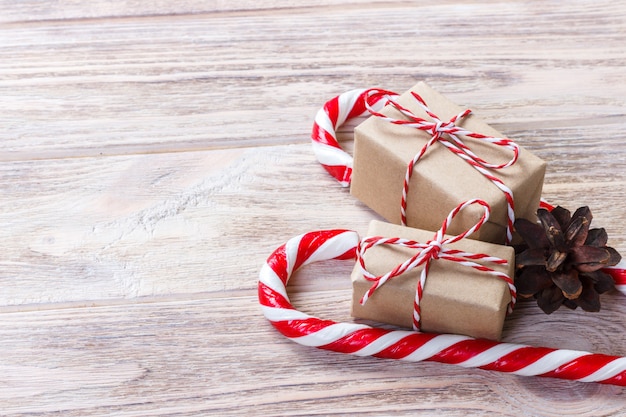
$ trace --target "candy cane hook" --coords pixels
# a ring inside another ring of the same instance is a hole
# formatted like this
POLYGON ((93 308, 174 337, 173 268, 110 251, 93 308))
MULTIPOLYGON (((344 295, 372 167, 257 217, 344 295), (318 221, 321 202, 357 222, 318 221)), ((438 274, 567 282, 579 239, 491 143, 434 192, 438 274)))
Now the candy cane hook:
POLYGON ((353 260, 359 237, 357 233, 349 230, 328 230, 311 232, 292 238, 273 252, 261 269, 258 287, 258 294, 263 313, 276 329, 288 338, 300 344, 360 356, 370 356, 415 362, 426 360, 458 365, 468 368, 478 368, 527 376, 539 376, 626 386, 626 358, 580 351, 539 347, 477 339, 458 335, 423 333, 412 331, 382 329, 354 323, 344 323, 321 319, 299 311, 292 306, 287 295, 286 286, 290 277, 298 268, 309 263, 332 259, 353 260))
MULTIPOLYGON (((371 114, 366 106, 366 95, 369 90, 363 89, 355 89, 344 93, 330 100, 317 112, 314 122, 311 136, 313 149, 317 159, 326 170, 345 187, 350 185, 353 163, 353 157, 342 149, 337 139, 336 129, 350 119, 371 114)), ((379 94, 374 98, 369 98, 369 103, 374 110, 380 110, 388 101, 388 97, 396 97, 397 93, 384 90, 378 90, 379 94)))

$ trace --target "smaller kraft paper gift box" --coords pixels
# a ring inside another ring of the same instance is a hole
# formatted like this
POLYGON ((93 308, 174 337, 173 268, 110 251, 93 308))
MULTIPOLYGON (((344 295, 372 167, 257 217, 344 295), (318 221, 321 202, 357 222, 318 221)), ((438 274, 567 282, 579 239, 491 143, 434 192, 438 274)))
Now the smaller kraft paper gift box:
MULTIPOLYGON (((511 286, 514 272, 514 249, 509 246, 498 245, 470 239, 445 244, 446 249, 468 254, 487 254, 491 259, 497 258, 505 264, 473 260, 476 264, 486 266, 494 271, 490 274, 472 267, 441 258, 431 259, 419 305, 419 331, 458 334, 494 340, 500 339, 507 310, 511 303, 514 292, 506 281, 497 277, 493 273, 509 276, 511 286)), ((424 264, 390 279, 375 289, 363 305, 361 300, 372 288, 373 281, 366 279, 358 261, 351 275, 353 290, 351 313, 353 317, 378 321, 402 327, 416 328, 414 318, 414 303, 417 290, 424 264)), ((379 277, 415 256, 416 249, 390 244, 382 244, 368 248, 361 257, 368 272, 379 277)), ((369 225, 368 236, 401 238, 425 243, 433 240, 433 232, 391 224, 374 220, 369 225)), ((451 256, 457 256, 457 252, 451 252, 451 256)))
MULTIPOLYGON (((494 243, 510 243, 512 235, 512 224, 515 218, 526 218, 534 221, 542 190, 546 163, 542 160, 513 142, 466 110, 454 104, 421 81, 405 93, 393 100, 396 104, 388 104, 378 113, 358 125, 354 131, 355 143, 351 193, 389 222, 427 230, 436 230, 442 218, 458 204, 471 198, 479 198, 487 202, 493 211, 489 222, 471 238, 494 243), (407 186, 403 188, 410 164, 412 171, 408 175, 407 186), (403 203, 405 207, 404 222, 400 211, 403 203), (414 158, 421 154, 419 160, 414 163, 414 158)), ((464 212, 449 231, 454 234, 475 223, 480 211, 471 209, 464 212)))

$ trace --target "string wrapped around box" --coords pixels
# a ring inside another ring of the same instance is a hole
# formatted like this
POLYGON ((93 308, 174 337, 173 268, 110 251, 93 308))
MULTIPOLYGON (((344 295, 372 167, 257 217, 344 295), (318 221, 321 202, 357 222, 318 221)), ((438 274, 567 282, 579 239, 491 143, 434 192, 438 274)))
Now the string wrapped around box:
MULTIPOLYGON (((342 323, 315 317, 297 310, 290 302, 286 288, 290 277, 301 267, 313 262, 333 259, 355 261, 358 247, 364 244, 356 232, 342 229, 309 232, 292 238, 273 252, 261 269, 258 286, 258 296, 264 315, 278 331, 291 340, 303 345, 349 354, 415 362, 432 361, 528 376, 539 376, 626 386, 626 358, 622 357, 581 351, 532 346, 487 340, 451 334, 424 333, 417 331, 383 329, 355 323, 342 323)), ((369 90, 353 90, 332 99, 317 113, 312 134, 313 148, 320 163, 344 186, 350 185, 352 173, 352 157, 340 148, 335 131, 348 119, 366 115, 381 108, 397 95, 391 92, 377 95, 376 100, 370 100, 369 90)), ((626 295, 626 262, 622 261, 617 266, 604 269, 614 280, 618 290, 626 295)), ((542 200, 539 206, 550 210, 554 207, 542 200)))
MULTIPOLYGON (((344 187, 349 187, 352 181, 353 167, 353 157, 342 148, 337 139, 337 130, 350 119, 368 116, 373 112, 377 112, 400 95, 391 91, 378 88, 371 89, 353 89, 339 95, 326 102, 322 108, 316 113, 311 134, 311 142, 313 150, 319 163, 344 187)), ((626 295, 626 262, 622 261, 618 266, 603 269, 614 278, 616 289, 626 295)), ((539 208, 550 210, 556 207, 542 198, 539 203, 539 208)))
MULTIPOLYGON (((475 235, 475 239, 499 244, 511 242, 515 218, 532 218, 539 203, 546 163, 526 149, 507 138, 467 109, 460 107, 421 81, 401 95, 378 89, 359 91, 357 96, 340 96, 328 102, 316 115, 312 133, 313 148, 321 164, 345 186, 350 186, 350 193, 391 223, 427 230, 436 230, 445 214, 462 202, 476 197, 485 201, 493 208, 490 221, 475 235), (375 116, 367 118, 354 129, 354 158, 342 151, 336 139, 336 129, 344 118, 362 112, 375 116)), ((456 234, 470 227, 480 216, 479 209, 464 211, 449 232, 456 234)))

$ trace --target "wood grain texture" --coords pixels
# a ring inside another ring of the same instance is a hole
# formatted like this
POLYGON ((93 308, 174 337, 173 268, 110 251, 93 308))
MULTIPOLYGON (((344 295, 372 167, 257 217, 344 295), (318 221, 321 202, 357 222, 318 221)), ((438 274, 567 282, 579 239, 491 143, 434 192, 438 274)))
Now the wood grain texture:
MULTIPOLYGON (((531 415, 564 416, 620 415, 625 400, 622 388, 536 378, 526 378, 430 363, 408 364, 371 358, 358 358, 299 346, 280 337, 260 315, 254 294, 233 296, 222 296, 144 304, 131 302, 119 305, 22 313, 5 313, 0 318, 0 335, 3 341, 3 358, 0 364, 4 385, 0 393, 0 404, 5 415, 42 414, 53 410, 68 416, 112 415, 124 416, 153 415, 157 416, 180 415, 382 415, 496 415, 508 416, 531 415)), ((576 328, 592 328, 595 321, 582 314, 576 316, 577 324, 555 330, 535 308, 523 304, 517 314, 535 330, 529 340, 541 343, 548 331, 553 341, 564 347, 601 349, 620 340, 611 326, 585 333, 590 338, 573 340, 576 328)), ((347 319, 349 289, 306 293, 292 297, 295 304, 328 317, 347 319)), ((608 317, 618 311, 603 312, 608 317)))
POLYGON ((259 267, 275 247, 292 236, 313 229, 352 227, 365 231, 368 220, 376 216, 351 198, 346 191, 326 177, 307 144, 303 145, 95 158, 15 162, 3 164, 1 173, 4 202, 0 216, 0 223, 11 226, 0 231, 0 239, 14 242, 5 249, 0 271, 0 285, 7 289, 0 293, 0 305, 20 305, 45 302, 62 302, 157 295, 251 289, 256 286, 259 267), (332 212, 330 216, 320 216, 320 209, 332 212))
POLYGON ((151 152, 307 142, 311 118, 321 102, 350 88, 376 85, 401 92, 422 78, 457 102, 470 105, 487 121, 515 122, 525 129, 535 129, 533 123, 544 122, 544 126, 597 123, 597 119, 624 123, 623 109, 626 86, 623 66, 626 54, 621 46, 626 39, 623 12, 614 2, 596 6, 582 1, 564 10, 538 1, 482 4, 442 5, 399 3, 367 3, 358 7, 306 7, 291 9, 265 9, 247 15, 217 13, 95 20, 62 20, 2 25, 0 32, 3 47, 0 51, 0 106, 5 159, 151 152), (506 22, 498 29, 491 24, 495 21, 506 22), (611 85, 610 93, 601 87, 611 85), (488 52, 476 54, 487 46, 488 52))
MULTIPOLYGON (((0 2, 0 255, 0 415, 12 416, 394 415, 621 416, 626 405, 624 388, 515 376, 430 363, 412 364, 343 355, 299 346, 283 338, 263 319, 256 298, 257 273, 271 251, 293 235, 316 229, 347 228, 363 232, 376 215, 349 195, 316 163, 308 141, 313 116, 324 101, 348 89, 377 86, 401 92, 422 79, 460 105, 464 105, 549 163, 543 197, 571 208, 590 204, 596 225, 607 228, 613 246, 626 255, 626 47, 626 7, 618 1, 525 1, 365 2, 331 0, 250 2, 38 1, 0 2)), ((505 341, 626 355, 626 297, 615 292, 603 296, 603 309, 598 315, 561 310, 547 317, 532 303, 522 302, 504 326, 505 341)), ((294 277, 289 289, 294 304, 309 313, 336 320, 349 320, 350 263, 335 261, 308 266, 294 277)), ((353 123, 342 129, 341 138, 349 150, 353 123)))

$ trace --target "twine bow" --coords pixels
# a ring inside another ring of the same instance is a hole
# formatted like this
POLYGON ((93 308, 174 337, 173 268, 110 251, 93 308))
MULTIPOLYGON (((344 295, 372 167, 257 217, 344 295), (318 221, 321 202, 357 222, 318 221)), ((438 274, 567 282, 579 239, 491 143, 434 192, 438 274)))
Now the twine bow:
POLYGON ((420 303, 432 260, 442 259, 454 262, 494 276, 506 282, 509 288, 511 296, 511 301, 508 307, 508 313, 511 313, 516 301, 516 291, 512 278, 505 274, 473 261, 480 260, 484 263, 490 263, 500 265, 507 265, 507 260, 482 254, 470 253, 446 247, 448 244, 462 240, 476 231, 488 220, 490 213, 490 207, 484 200, 474 199, 462 203, 450 212, 440 228, 435 234, 433 239, 425 243, 399 238, 367 237, 361 240, 356 249, 357 259, 365 279, 375 282, 370 289, 366 292, 360 301, 363 306, 375 291, 388 281, 419 266, 424 265, 417 286, 414 304, 413 321, 414 330, 420 330, 421 312, 420 303), (418 250, 413 256, 383 275, 377 276, 369 272, 365 266, 364 255, 367 250, 378 245, 397 245, 418 250), (458 213, 466 207, 473 204, 477 204, 483 206, 485 210, 480 220, 473 226, 459 235, 449 237, 445 237, 446 230, 451 222, 458 213))
POLYGON ((385 91, 376 89, 371 89, 365 92, 365 105, 370 113, 390 123, 414 128, 430 134, 431 138, 408 164, 403 186, 401 205, 401 217, 402 225, 406 225, 406 212, 409 183, 415 166, 426 152, 434 143, 439 142, 455 154, 467 162, 495 185, 504 193, 507 204, 507 213, 506 244, 512 241, 513 226, 515 218, 513 192, 503 181, 491 173, 490 170, 499 170, 510 166, 516 163, 519 156, 519 146, 510 139, 490 136, 470 131, 455 124, 471 114, 471 110, 467 109, 452 117, 449 121, 445 122, 430 110, 423 99, 416 92, 410 92, 418 104, 428 115, 432 120, 430 121, 419 117, 401 105, 385 91), (489 163, 475 154, 462 140, 460 136, 472 138, 511 150, 513 154, 512 158, 507 162, 500 164, 489 163), (396 119, 384 115, 375 110, 370 103, 378 102, 382 95, 389 103, 409 119, 408 120, 396 119))

